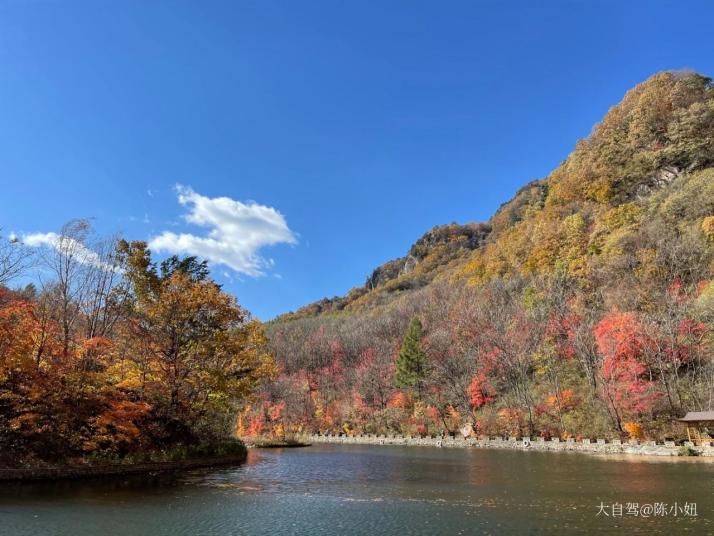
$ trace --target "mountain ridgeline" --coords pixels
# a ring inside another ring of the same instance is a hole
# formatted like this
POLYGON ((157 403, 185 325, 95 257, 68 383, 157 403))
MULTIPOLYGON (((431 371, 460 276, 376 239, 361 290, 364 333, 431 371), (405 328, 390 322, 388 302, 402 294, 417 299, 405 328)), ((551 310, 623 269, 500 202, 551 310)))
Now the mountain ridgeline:
POLYGON ((262 403, 248 408, 239 420, 246 433, 282 433, 306 430, 425 433, 472 424, 477 433, 555 436, 600 435, 660 438, 674 434, 672 419, 686 411, 714 409, 714 281, 714 89, 709 78, 693 73, 662 72, 632 89, 548 177, 527 184, 486 223, 436 226, 415 243, 407 255, 378 267, 361 287, 340 298, 327 299, 282 316, 266 326, 270 342, 282 372, 278 380, 264 389, 262 403), (427 358, 418 390, 395 381, 396 362, 411 320, 417 318, 423 327, 419 344, 427 358))
POLYGON ((356 309, 365 304, 371 304, 375 300, 387 300, 401 292, 424 287, 449 265, 465 260, 470 252, 482 246, 485 242, 491 230, 489 224, 471 223, 463 225, 454 223, 435 227, 426 233, 412 245, 407 255, 387 262, 376 268, 361 287, 353 288, 345 297, 326 298, 302 308, 296 312, 283 315, 277 320, 280 321, 344 310, 356 309))

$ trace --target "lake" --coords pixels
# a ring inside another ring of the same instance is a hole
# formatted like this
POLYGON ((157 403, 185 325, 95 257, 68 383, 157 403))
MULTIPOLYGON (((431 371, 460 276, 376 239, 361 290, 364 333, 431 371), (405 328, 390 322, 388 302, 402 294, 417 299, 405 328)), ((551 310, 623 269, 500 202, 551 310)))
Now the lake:
POLYGON ((423 447, 317 445, 299 449, 251 450, 247 463, 239 467, 197 470, 173 475, 48 483, 0 484, 0 535, 157 535, 364 534, 424 535, 445 534, 683 534, 705 534, 714 532, 714 463, 701 460, 652 460, 635 457, 614 459, 574 453, 551 453, 480 449, 442 449, 423 447), (696 503, 696 518, 690 503, 696 503))

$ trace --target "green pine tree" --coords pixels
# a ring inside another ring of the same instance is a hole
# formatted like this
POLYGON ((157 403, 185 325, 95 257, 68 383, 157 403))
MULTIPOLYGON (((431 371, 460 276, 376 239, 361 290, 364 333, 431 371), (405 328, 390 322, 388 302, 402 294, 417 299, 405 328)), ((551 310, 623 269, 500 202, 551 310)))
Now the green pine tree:
POLYGON ((415 317, 410 322, 405 336, 396 362, 395 383, 397 387, 411 389, 416 391, 418 397, 421 398, 421 393, 427 370, 427 357, 421 346, 422 330, 422 325, 419 319, 415 317))

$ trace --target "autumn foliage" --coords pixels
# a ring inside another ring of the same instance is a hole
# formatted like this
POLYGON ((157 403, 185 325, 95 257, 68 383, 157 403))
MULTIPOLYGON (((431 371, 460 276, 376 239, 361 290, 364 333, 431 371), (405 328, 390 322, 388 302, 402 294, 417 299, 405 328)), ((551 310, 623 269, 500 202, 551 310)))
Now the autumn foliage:
POLYGON ((598 348, 603 360, 600 370, 602 396, 608 403, 618 427, 622 428, 622 419, 634 420, 651 414, 656 401, 661 395, 649 376, 645 358, 646 348, 652 344, 646 337, 645 332, 634 313, 608 315, 595 326, 594 333, 598 348))
POLYGON ((486 223, 435 227, 418 240, 405 256, 378 267, 362 286, 339 298, 321 300, 271 322, 266 329, 281 370, 278 380, 261 391, 265 401, 286 403, 282 418, 284 429, 298 431, 435 433, 471 424, 478 434, 512 434, 571 437, 584 436, 669 437, 680 433, 672 422, 687 411, 714 410, 714 90, 710 79, 694 73, 660 73, 631 90, 548 177, 528 183, 486 223), (410 378, 403 346, 415 317, 423 328, 410 355, 419 355, 419 379, 410 378))
POLYGON ((193 259, 172 259, 156 267, 143 243, 114 242, 104 256, 81 257, 91 247, 84 223, 77 222, 63 230, 64 241, 42 253, 45 270, 57 276, 51 281, 44 277, 42 290, 31 286, 15 291, 0 286, 0 464, 60 462, 82 458, 117 458, 158 454, 179 447, 215 444, 232 435, 235 415, 252 394, 258 382, 276 373, 261 328, 235 301, 208 278, 205 265, 193 259))
POLYGON ((83 253, 89 240, 83 225, 70 225, 43 267, 55 277, 40 289, 7 290, 9 282, 25 264, 15 245, 0 243, 9 270, 0 271, 0 452, 40 458, 112 453, 121 455, 214 438, 234 431, 241 435, 284 435, 308 431, 429 434, 472 428, 476 434, 558 437, 604 436, 665 438, 679 434, 672 420, 688 411, 714 410, 714 88, 710 79, 697 74, 664 72, 633 88, 549 176, 526 184, 485 223, 434 227, 416 242, 404 257, 385 263, 344 297, 325 299, 279 317, 262 328, 208 277, 206 265, 191 257, 154 264, 145 244, 120 242, 116 248, 92 244, 93 257, 83 253))

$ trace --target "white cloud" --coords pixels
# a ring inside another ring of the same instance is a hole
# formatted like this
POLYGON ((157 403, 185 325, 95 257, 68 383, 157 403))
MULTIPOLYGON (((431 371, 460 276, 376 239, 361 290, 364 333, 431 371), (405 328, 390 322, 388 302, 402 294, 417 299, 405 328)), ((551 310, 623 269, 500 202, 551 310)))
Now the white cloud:
POLYGON ((145 224, 150 224, 151 222, 150 217, 149 219, 148 213, 145 212, 143 217, 141 218, 140 218, 136 216, 130 216, 128 217, 128 221, 133 222, 137 222, 145 224))
POLYGON ((92 266, 109 271, 122 272, 118 266, 110 264, 102 260, 99 254, 89 248, 82 243, 72 238, 52 232, 45 233, 36 233, 23 235, 22 242, 26 245, 32 247, 37 247, 48 246, 65 255, 71 255, 75 260, 81 264, 92 266))
POLYGON ((250 201, 245 203, 226 197, 210 198, 196 193, 189 187, 178 185, 176 189, 179 203, 190 210, 183 217, 186 222, 209 229, 206 236, 198 236, 193 234, 165 231, 148 242, 150 248, 159 252, 194 255, 207 260, 211 263, 223 265, 237 272, 256 277, 263 274, 263 270, 274 265, 272 259, 266 260, 259 253, 262 247, 283 243, 290 244, 297 243, 296 235, 289 228, 283 216, 276 209, 250 201))

